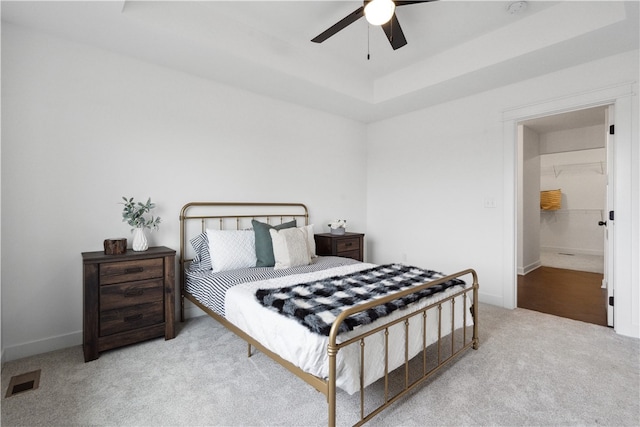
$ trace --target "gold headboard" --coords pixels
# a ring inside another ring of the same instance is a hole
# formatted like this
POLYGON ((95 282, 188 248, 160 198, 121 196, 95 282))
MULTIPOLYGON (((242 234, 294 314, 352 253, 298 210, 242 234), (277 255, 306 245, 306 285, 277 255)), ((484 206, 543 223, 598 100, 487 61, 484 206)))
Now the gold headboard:
POLYGON ((190 202, 182 207, 180 215, 180 252, 179 256, 180 282, 180 292, 181 300, 184 294, 185 276, 185 268, 193 258, 193 250, 189 242, 208 228, 222 230, 237 230, 250 228, 252 219, 276 225, 296 218, 299 226, 309 225, 309 216, 307 207, 300 203, 261 203, 239 202, 190 202))

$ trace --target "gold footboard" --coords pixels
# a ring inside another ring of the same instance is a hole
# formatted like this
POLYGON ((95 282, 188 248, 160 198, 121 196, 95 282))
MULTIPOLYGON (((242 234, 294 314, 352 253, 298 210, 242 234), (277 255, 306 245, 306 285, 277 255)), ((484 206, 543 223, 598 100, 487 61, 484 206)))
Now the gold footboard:
MULTIPOLYGON (((384 393, 383 404, 365 413, 365 396, 366 390, 362 381, 364 373, 360 373, 361 382, 360 393, 360 408, 359 421, 354 425, 362 425, 425 381, 458 355, 469 348, 477 349, 479 344, 478 331, 478 291, 479 287, 476 271, 468 269, 432 282, 386 297, 374 302, 357 306, 343 312, 336 320, 331 329, 327 351, 329 358, 329 376, 325 379, 309 374, 265 347, 258 341, 202 304, 184 289, 182 295, 248 343, 248 355, 251 356, 251 345, 256 348, 325 395, 328 403, 328 426, 336 426, 336 405, 337 385, 336 359, 339 351, 350 345, 359 345, 363 350, 366 337, 383 331, 385 338, 385 356, 384 393), (337 333, 339 325, 348 316, 386 302, 468 274, 472 275, 474 281, 472 285, 442 300, 416 311, 411 312, 397 319, 343 342, 337 342, 337 333), (404 384, 400 392, 391 395, 389 391, 389 373, 388 362, 389 348, 388 343, 389 329, 396 324, 404 324, 405 336, 405 359, 404 366, 400 368, 404 370, 404 384), (409 327, 409 319, 417 316, 422 318, 423 347, 421 357, 422 372, 417 379, 409 380, 409 365, 411 361, 408 351, 409 327), (443 322, 447 320, 442 318, 442 309, 445 304, 455 305, 455 301, 459 296, 463 297, 462 323, 463 328, 454 328, 456 311, 451 308, 450 331, 450 349, 443 359, 443 344, 444 338, 441 333, 443 322), (436 347, 435 366, 427 367, 427 348, 429 344, 426 338, 427 325, 426 321, 428 313, 435 310, 437 318, 438 339, 434 345, 436 347), (472 316, 473 322, 471 337, 467 332, 467 311, 472 316), (462 344, 456 348, 455 333, 463 334, 459 338, 462 344), (468 293, 472 293, 471 306, 467 308, 468 293)), ((364 366, 365 351, 361 350, 360 355, 360 367, 364 366)))
POLYGON ((268 349, 255 339, 201 303, 185 289, 185 268, 192 259, 188 254, 188 243, 194 232, 203 232, 210 220, 221 230, 229 220, 233 228, 240 229, 243 222, 254 218, 263 218, 268 222, 282 223, 285 218, 299 218, 307 226, 309 215, 305 205, 294 203, 238 203, 196 202, 185 205, 180 213, 181 233, 180 256, 180 319, 184 322, 184 299, 188 300, 247 342, 249 357, 253 346, 325 395, 328 403, 328 426, 336 426, 337 354, 350 346, 360 346, 360 407, 357 425, 362 425, 415 388, 468 348, 478 349, 478 282, 476 272, 471 268, 428 283, 364 304, 347 309, 338 316, 331 329, 327 351, 329 364, 328 378, 320 378, 306 372, 268 349), (356 336, 350 336, 345 342, 339 342, 338 335, 339 326, 349 316, 450 280, 471 274, 473 280, 472 284, 431 305, 415 310, 408 309, 405 315, 356 336), (364 375, 366 339, 376 334, 384 334, 384 366, 382 403, 369 411, 365 411, 365 390, 364 375), (399 325, 404 334, 404 364, 397 368, 389 365, 390 329, 399 325), (410 334, 411 319, 418 319, 422 333, 422 350, 416 355, 410 355, 409 342, 415 334, 410 334), (427 317, 431 322, 435 315, 438 340, 434 344, 427 340, 427 317), (399 391, 390 392, 390 375, 402 372, 404 378, 399 391), (456 301, 462 301, 462 328, 456 328, 456 301), (473 318, 471 338, 467 330, 467 311, 473 318), (449 304, 452 319, 443 319, 443 310, 449 304), (428 366, 427 359, 428 349, 435 349, 428 366), (187 222, 197 224, 194 231, 188 231, 187 222), (470 306, 467 308, 468 292, 472 293, 470 306), (228 212, 229 207, 233 210, 240 210, 240 214, 228 212), (419 365, 417 377, 415 373, 416 359, 419 365), (451 348, 443 348, 449 340, 451 348), (198 209, 197 213, 191 213, 193 209, 198 209), (211 214, 208 209, 215 210, 211 214))
POLYGON ((476 272, 471 268, 434 281, 364 304, 352 307, 342 312, 333 323, 329 337, 328 352, 329 360, 328 395, 328 426, 335 426, 336 416, 336 401, 337 355, 340 350, 351 345, 359 345, 361 349, 360 354, 360 420, 354 425, 362 425, 419 385, 458 355, 470 347, 477 349, 479 344, 478 331, 478 284, 476 272), (338 333, 341 323, 348 317, 371 308, 420 291, 426 288, 469 274, 473 277, 473 285, 431 305, 409 313, 397 319, 342 342, 338 342, 338 333), (384 396, 383 403, 365 414, 365 388, 363 383, 365 360, 365 338, 381 332, 384 334, 384 375, 382 379, 384 383, 384 396), (391 396, 389 392, 389 329, 396 324, 404 324, 404 367, 404 385, 401 391, 391 396), (410 318, 422 317, 422 374, 411 382, 409 378, 410 357, 409 352, 410 318), (427 369, 427 312, 437 310, 437 320, 438 338, 435 344, 437 348, 437 363, 435 367, 427 369), (442 309, 445 304, 451 304, 450 335, 451 348, 446 358, 442 359, 443 327, 442 309), (456 347, 455 332, 455 300, 460 296, 464 305, 462 312, 462 332, 461 345, 456 347), (472 303, 470 309, 473 320, 473 331, 471 339, 467 338, 467 295, 472 291, 472 303))

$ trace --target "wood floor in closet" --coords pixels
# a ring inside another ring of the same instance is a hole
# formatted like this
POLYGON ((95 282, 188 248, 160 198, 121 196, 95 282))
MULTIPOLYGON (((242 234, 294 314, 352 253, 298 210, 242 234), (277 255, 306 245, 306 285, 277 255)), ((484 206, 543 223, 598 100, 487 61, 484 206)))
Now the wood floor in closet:
POLYGON ((523 276, 518 275, 518 307, 537 311, 572 319, 604 326, 607 325, 606 289, 602 289, 603 274, 548 267, 543 266, 523 276))

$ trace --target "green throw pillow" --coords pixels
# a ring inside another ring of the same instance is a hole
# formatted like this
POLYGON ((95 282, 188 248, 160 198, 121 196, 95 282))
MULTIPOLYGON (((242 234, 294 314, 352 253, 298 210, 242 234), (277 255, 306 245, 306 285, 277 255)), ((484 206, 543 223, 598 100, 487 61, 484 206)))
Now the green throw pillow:
POLYGON ((296 220, 294 220, 274 226, 254 220, 252 220, 252 226, 254 231, 255 237, 256 256, 257 260, 256 267, 271 267, 275 266, 275 258, 274 256, 272 239, 269 232, 270 229, 274 229, 278 230, 296 227, 296 220))

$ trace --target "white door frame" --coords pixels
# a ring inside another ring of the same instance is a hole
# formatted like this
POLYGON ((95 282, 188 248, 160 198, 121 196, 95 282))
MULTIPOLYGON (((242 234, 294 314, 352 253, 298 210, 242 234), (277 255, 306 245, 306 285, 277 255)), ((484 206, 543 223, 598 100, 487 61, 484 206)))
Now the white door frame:
POLYGON ((599 106, 615 105, 616 149, 613 196, 614 206, 609 208, 618 212, 615 219, 615 227, 609 228, 613 235, 614 252, 611 256, 613 269, 611 274, 616 282, 612 284, 616 294, 615 326, 617 332, 625 335, 636 336, 637 332, 632 328, 632 297, 633 291, 631 282, 632 258, 631 218, 632 204, 630 196, 632 181, 631 165, 632 159, 631 135, 632 129, 632 110, 633 82, 609 87, 503 111, 503 123, 504 185, 503 192, 504 202, 503 223, 504 249, 503 306, 512 309, 517 306, 517 200, 516 195, 518 174, 517 149, 517 126, 519 122, 536 118, 599 106))
POLYGON ((613 264, 615 252, 615 245, 613 241, 614 235, 612 228, 616 225, 609 217, 609 212, 613 210, 614 205, 613 191, 615 187, 614 183, 615 169, 615 132, 611 135, 611 127, 615 127, 615 105, 610 105, 606 111, 606 144, 605 142, 607 177, 605 199, 605 212, 603 220, 606 224, 604 227, 605 243, 604 251, 605 255, 605 259, 603 283, 603 287, 607 289, 606 310, 607 308, 607 325, 614 328, 614 306, 609 303, 614 295, 614 286, 615 281, 613 264))

